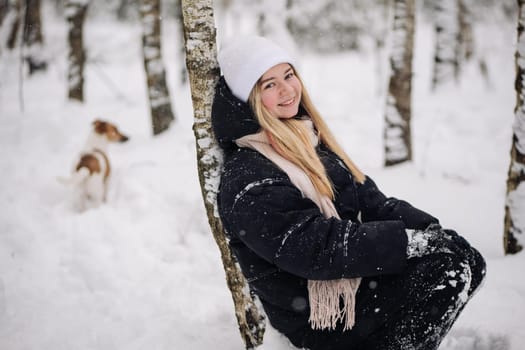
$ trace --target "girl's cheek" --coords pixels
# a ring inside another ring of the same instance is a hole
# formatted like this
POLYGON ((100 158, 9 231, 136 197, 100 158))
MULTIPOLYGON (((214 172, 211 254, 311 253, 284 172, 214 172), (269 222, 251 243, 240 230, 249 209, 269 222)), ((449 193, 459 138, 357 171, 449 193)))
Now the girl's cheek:
POLYGON ((273 98, 267 94, 265 95, 263 95, 261 99, 263 105, 267 108, 271 108, 273 100, 273 98))

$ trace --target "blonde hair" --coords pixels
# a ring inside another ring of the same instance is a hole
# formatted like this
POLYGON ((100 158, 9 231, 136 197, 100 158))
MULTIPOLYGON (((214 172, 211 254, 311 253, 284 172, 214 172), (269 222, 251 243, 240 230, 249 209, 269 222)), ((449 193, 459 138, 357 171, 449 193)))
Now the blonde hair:
MULTIPOLYGON (((335 197, 333 186, 327 175, 324 167, 314 147, 310 141, 309 131, 302 121, 293 118, 281 119, 274 116, 266 109, 261 100, 261 88, 258 81, 251 92, 249 98, 249 102, 261 127, 267 132, 273 146, 277 152, 303 170, 312 182, 316 190, 332 199, 335 197)), ((365 176, 351 160, 338 143, 314 105, 305 88, 302 80, 292 65, 292 68, 302 87, 301 105, 311 119, 315 128, 318 132, 319 140, 338 156, 342 159, 357 181, 362 184, 365 180, 365 176)))

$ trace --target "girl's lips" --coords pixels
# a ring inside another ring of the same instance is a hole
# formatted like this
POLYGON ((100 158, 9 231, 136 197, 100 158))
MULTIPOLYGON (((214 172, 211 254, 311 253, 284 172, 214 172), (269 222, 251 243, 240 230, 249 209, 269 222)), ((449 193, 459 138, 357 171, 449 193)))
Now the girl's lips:
POLYGON ((278 105, 285 107, 292 105, 295 101, 295 97, 293 98, 292 98, 281 103, 278 105))

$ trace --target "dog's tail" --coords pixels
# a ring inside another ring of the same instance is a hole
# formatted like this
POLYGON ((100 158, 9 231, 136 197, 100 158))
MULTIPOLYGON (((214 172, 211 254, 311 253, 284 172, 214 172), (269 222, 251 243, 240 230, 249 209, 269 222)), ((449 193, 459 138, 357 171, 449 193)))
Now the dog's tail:
POLYGON ((57 176, 57 181, 65 185, 76 185, 81 183, 87 179, 90 174, 89 169, 83 167, 76 171, 69 177, 57 176))

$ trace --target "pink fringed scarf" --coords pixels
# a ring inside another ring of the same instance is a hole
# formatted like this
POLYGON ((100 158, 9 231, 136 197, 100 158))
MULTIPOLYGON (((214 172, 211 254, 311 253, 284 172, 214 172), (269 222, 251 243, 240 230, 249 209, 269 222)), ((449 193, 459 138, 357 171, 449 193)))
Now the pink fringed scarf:
MULTIPOLYGON (((355 299, 361 278, 351 279, 323 280, 308 280, 308 288, 310 308, 310 316, 309 321, 313 329, 326 329, 331 330, 335 329, 338 322, 344 322, 344 330, 351 329, 355 322, 355 299)), ((285 172, 296 187, 302 192, 303 196, 312 200, 319 208, 326 218, 336 217, 340 219, 336 209, 331 199, 317 192, 311 181, 304 171, 290 161, 281 156, 271 145, 269 138, 263 130, 255 134, 248 135, 236 140, 238 146, 254 149, 270 160, 285 172)), ((318 138, 314 131, 311 119, 303 121, 308 124, 311 134, 311 141, 314 145, 318 145, 318 138)))

